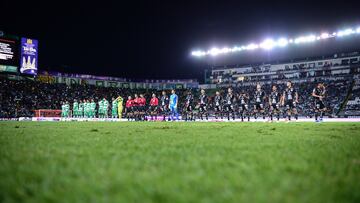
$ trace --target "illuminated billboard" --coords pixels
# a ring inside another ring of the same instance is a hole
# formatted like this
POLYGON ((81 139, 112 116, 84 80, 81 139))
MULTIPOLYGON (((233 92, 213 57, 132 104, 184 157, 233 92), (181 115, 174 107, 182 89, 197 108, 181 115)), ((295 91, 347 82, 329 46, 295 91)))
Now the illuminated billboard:
POLYGON ((20 65, 20 73, 25 74, 37 75, 38 65, 38 41, 33 39, 25 38, 21 38, 21 46, 20 65))

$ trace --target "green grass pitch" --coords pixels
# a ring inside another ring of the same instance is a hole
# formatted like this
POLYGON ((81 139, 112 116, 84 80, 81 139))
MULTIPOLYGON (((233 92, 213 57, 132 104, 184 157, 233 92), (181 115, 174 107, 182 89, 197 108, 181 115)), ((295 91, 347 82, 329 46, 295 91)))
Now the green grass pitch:
POLYGON ((137 202, 141 203, 154 202, 197 202, 307 202, 312 203, 329 202, 360 202, 360 123, 181 123, 89 122, 0 122, 0 202, 137 202))

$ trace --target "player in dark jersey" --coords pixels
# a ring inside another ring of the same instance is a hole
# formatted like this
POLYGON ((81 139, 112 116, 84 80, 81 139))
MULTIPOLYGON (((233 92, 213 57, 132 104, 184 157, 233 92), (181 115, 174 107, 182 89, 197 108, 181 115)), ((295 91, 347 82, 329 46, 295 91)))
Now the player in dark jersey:
POLYGON ((291 115, 295 115, 294 116, 297 121, 298 117, 297 107, 298 101, 298 95, 297 91, 293 88, 293 85, 291 81, 287 81, 287 86, 283 93, 282 98, 282 106, 285 106, 287 115, 288 116, 287 120, 290 121, 291 119, 291 115))
POLYGON ((325 87, 323 83, 318 83, 317 87, 314 88, 312 94, 313 97, 315 101, 314 107, 315 115, 315 121, 317 122, 322 121, 324 112, 326 111, 326 108, 324 104, 324 100, 326 92, 326 91, 325 87), (320 115, 320 119, 318 119, 319 117, 320 115))
POLYGON ((270 107, 269 112, 271 121, 273 121, 273 116, 276 115, 278 121, 280 118, 280 112, 281 114, 280 107, 281 96, 280 94, 277 90, 277 86, 275 85, 273 85, 272 88, 272 90, 269 97, 269 103, 270 107))
POLYGON ((185 100, 184 111, 184 115, 185 121, 191 121, 195 118, 193 116, 194 102, 194 98, 192 94, 191 90, 188 90, 185 100))
POLYGON ((226 112, 228 120, 230 120, 230 115, 232 115, 233 120, 235 120, 235 116, 234 105, 236 101, 233 92, 232 88, 228 88, 228 92, 226 96, 225 95, 224 104, 224 111, 226 112))
POLYGON ((155 92, 154 94, 153 92, 152 97, 150 101, 149 111, 151 118, 152 122, 154 119, 154 115, 155 117, 155 121, 157 120, 158 108, 159 102, 158 97, 157 99, 155 92))
POLYGON ((248 106, 249 99, 249 95, 243 91, 242 90, 238 97, 239 113, 242 122, 243 120, 244 122, 244 118, 247 117, 249 122, 250 120, 250 114, 248 106))
POLYGON ((265 93, 262 89, 261 85, 259 84, 256 85, 256 90, 254 94, 254 106, 253 113, 256 120, 259 114, 263 116, 263 119, 265 119, 264 109, 265 101, 265 97, 266 97, 265 93))
POLYGON ((160 108, 161 114, 163 117, 163 121, 166 121, 166 116, 168 115, 169 111, 169 97, 167 96, 165 91, 162 91, 162 95, 160 99, 160 108))
POLYGON ((199 97, 199 109, 200 119, 203 120, 203 117, 204 113, 207 121, 208 119, 208 113, 207 109, 208 99, 207 94, 206 96, 205 91, 206 90, 202 89, 199 97))
POLYGON ((223 118, 222 111, 222 105, 223 99, 219 91, 216 91, 216 94, 214 98, 214 106, 215 116, 216 120, 220 115, 221 120, 223 118))
POLYGON ((125 114, 128 120, 131 121, 129 120, 133 119, 133 101, 131 96, 128 96, 128 98, 125 105, 125 114))

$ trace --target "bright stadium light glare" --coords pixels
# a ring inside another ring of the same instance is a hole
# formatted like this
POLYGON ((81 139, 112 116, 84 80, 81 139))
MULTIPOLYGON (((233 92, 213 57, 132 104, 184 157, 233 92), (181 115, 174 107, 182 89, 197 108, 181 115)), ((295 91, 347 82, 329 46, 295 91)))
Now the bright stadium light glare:
POLYGON ((296 38, 294 41, 296 44, 303 43, 312 42, 316 40, 316 36, 312 35, 308 35, 310 36, 304 36, 296 38))
POLYGON ((194 51, 191 53, 193 56, 197 56, 198 57, 206 55, 206 53, 202 51, 194 51))
POLYGON ((220 52, 221 51, 217 48, 212 48, 210 51, 210 55, 215 56, 219 54, 220 52))
POLYGON ((354 32, 354 30, 350 28, 348 29, 346 29, 338 32, 337 36, 341 37, 353 34, 354 32))
POLYGON ((242 47, 238 47, 236 46, 232 48, 231 51, 231 52, 235 52, 242 51, 242 47))
POLYGON ((222 49, 221 48, 220 53, 228 53, 232 50, 226 47, 222 49))
POLYGON ((320 35, 321 39, 325 39, 329 38, 330 35, 327 33, 323 33, 320 35))
POLYGON ((287 46, 289 42, 288 41, 286 38, 281 38, 277 40, 277 44, 279 47, 283 47, 287 46))
POLYGON ((276 44, 272 39, 267 39, 263 41, 260 45, 261 48, 268 50, 272 49, 276 44))
POLYGON ((339 32, 328 32, 330 33, 325 32, 314 35, 301 36, 296 38, 288 38, 290 39, 282 38, 277 39, 279 40, 267 39, 259 43, 252 43, 245 45, 239 46, 235 46, 231 48, 226 47, 222 48, 217 48, 215 47, 208 50, 196 50, 191 52, 191 55, 197 57, 208 56, 206 55, 216 56, 221 54, 225 54, 238 52, 246 50, 254 50, 260 48, 267 50, 270 50, 276 47, 284 47, 290 44, 297 44, 308 43, 327 39, 332 38, 342 37, 354 34, 360 34, 360 27, 355 28, 350 28, 338 31, 339 32))
POLYGON ((259 45, 252 43, 247 46, 246 47, 247 50, 253 50, 259 48, 259 45))

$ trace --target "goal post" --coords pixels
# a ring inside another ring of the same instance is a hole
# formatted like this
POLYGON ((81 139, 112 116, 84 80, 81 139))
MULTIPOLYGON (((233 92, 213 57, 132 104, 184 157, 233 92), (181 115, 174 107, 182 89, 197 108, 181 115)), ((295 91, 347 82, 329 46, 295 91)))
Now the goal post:
POLYGON ((45 109, 37 109, 39 110, 34 110, 34 113, 35 117, 61 117, 61 110, 45 109))

